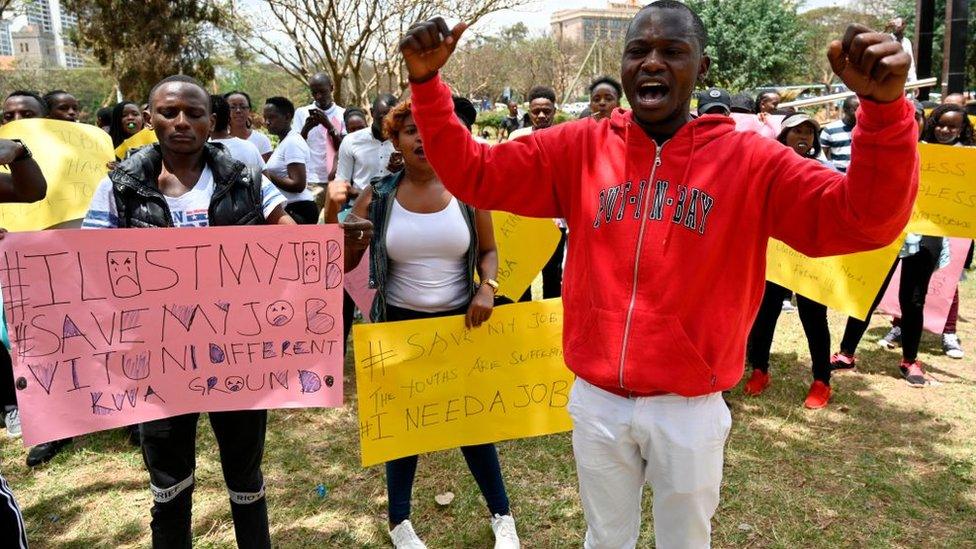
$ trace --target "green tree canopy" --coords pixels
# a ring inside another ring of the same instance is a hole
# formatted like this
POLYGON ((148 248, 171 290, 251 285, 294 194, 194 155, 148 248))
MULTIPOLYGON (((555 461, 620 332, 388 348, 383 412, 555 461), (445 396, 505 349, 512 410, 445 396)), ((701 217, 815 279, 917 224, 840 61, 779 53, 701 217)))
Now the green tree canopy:
POLYGON ((174 74, 185 74, 208 82, 214 78, 214 66, 211 59, 216 47, 216 33, 229 23, 228 6, 221 0, 142 0, 135 2, 124 0, 62 0, 62 7, 78 15, 78 28, 72 39, 82 48, 91 51, 99 62, 110 69, 117 79, 123 95, 130 100, 144 101, 151 87, 162 78, 174 74))
POLYGON ((712 65, 705 84, 724 87, 733 90, 740 90, 759 86, 786 82, 802 74, 802 60, 807 47, 807 29, 798 17, 796 4, 789 0, 689 0, 685 2, 700 15, 709 34, 709 45, 706 51, 712 59, 712 65))

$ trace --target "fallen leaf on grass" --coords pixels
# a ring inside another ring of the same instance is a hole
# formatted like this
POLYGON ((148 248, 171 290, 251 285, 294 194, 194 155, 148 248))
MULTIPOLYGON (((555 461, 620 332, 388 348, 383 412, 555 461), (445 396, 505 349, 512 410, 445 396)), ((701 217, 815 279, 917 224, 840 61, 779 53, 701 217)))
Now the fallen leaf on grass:
POLYGON ((455 496, 451 491, 436 495, 434 499, 436 503, 442 506, 446 506, 452 503, 455 498, 455 496))

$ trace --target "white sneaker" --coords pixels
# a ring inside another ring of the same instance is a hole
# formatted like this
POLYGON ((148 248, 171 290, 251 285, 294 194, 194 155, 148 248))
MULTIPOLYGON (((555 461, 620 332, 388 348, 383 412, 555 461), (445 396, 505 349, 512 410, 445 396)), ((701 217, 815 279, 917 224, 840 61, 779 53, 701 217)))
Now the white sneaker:
POLYGON ((6 427, 8 436, 14 438, 20 437, 22 434, 21 423, 19 417, 19 409, 16 407, 12 407, 4 412, 4 420, 6 427))
POLYGON ((887 334, 879 341, 879 345, 887 349, 895 349, 901 342, 902 333, 900 326, 893 326, 887 334))
POLYGON ((421 539, 416 534, 409 520, 404 520, 389 532, 390 536, 395 548, 400 549, 427 549, 427 547, 421 539))
POLYGON ((520 549, 520 543, 516 529, 515 522, 511 515, 500 515, 496 514, 491 520, 491 525, 495 538, 494 549, 520 549))
POLYGON ((782 304, 782 311, 784 312, 791 313, 796 311, 798 309, 792 304, 791 300, 784 300, 782 304))
POLYGON ((943 349, 945 354, 949 357, 955 359, 962 359, 965 355, 958 338, 958 334, 943 334, 943 349))

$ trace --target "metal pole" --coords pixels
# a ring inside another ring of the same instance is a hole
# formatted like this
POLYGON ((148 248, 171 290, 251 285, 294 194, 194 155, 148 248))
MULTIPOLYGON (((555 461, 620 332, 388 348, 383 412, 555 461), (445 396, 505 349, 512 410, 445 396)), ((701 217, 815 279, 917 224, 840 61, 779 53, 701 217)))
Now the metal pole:
POLYGON ((946 0, 946 35, 944 49, 943 77, 942 82, 944 92, 943 97, 950 93, 960 93, 964 91, 966 85, 965 62, 968 32, 969 4, 968 0, 946 0))
MULTIPOLYGON (((807 107, 830 103, 841 100, 854 95, 854 92, 849 91, 807 99, 783 103, 779 105, 780 108, 791 107, 796 108, 807 107)), ((933 77, 921 80, 910 83, 906 83, 905 88, 907 90, 930 87, 936 85, 937 79, 933 77)))
MULTIPOLYGON (((932 66, 934 14, 935 0, 918 0, 916 4, 916 27, 915 36, 916 58, 916 74, 919 79, 926 79, 933 76, 932 66)), ((928 100, 929 88, 921 88, 918 94, 918 100, 928 100)))

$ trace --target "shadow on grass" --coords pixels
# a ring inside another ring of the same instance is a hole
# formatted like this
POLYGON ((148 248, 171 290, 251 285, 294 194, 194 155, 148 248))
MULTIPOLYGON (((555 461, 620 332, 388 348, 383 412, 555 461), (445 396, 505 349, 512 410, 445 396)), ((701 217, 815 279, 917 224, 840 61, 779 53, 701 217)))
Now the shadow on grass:
POLYGON ((69 531, 82 522, 92 511, 88 498, 93 494, 111 491, 146 491, 147 487, 145 482, 128 481, 100 481, 75 487, 54 495, 40 497, 29 505, 23 506, 22 510, 27 524, 29 537, 32 547, 115 547, 138 540, 142 534, 142 525, 135 521, 130 521, 118 524, 112 537, 108 540, 100 536, 73 536, 70 541, 55 543, 49 539, 39 539, 31 532, 37 532, 37 523, 51 524, 47 530, 69 531))
MULTIPOLYGON (((802 402, 811 378, 807 354, 777 353, 772 356, 773 385, 759 398, 748 398, 736 387, 728 397, 736 422, 727 453, 726 478, 721 507, 717 515, 716 546, 839 547, 897 546, 952 547, 972 546, 976 531, 973 491, 976 480, 971 444, 964 454, 948 451, 960 442, 951 425, 941 413, 939 401, 947 385, 916 390, 903 383, 899 372, 900 352, 881 349, 874 341, 887 332, 887 326, 872 328, 859 349, 858 372, 834 375, 832 404, 824 411, 803 410, 802 402), (724 517, 736 517, 735 524, 722 522, 724 517)), ((972 390, 973 380, 940 367, 928 366, 940 378, 950 378, 972 390)), ((925 349, 931 349, 933 336, 927 333, 925 349)))

